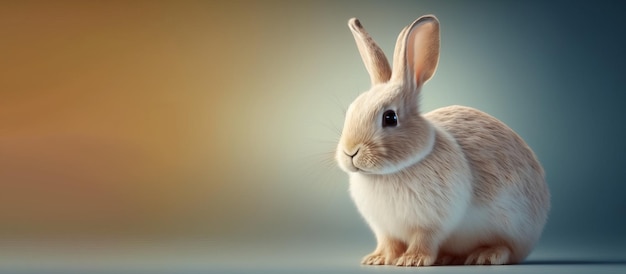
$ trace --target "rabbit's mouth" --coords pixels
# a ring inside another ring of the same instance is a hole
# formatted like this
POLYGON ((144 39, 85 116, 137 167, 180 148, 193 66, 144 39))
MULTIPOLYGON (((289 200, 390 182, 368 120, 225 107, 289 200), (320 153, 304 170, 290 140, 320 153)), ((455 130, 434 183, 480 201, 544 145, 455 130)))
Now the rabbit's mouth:
POLYGON ((355 166, 354 169, 355 167, 355 172, 358 173, 368 173, 368 172, 360 168, 355 166))
POLYGON ((351 156, 344 153, 338 153, 337 158, 338 163, 340 168, 346 172, 351 173, 369 173, 360 166, 358 165, 358 161, 356 160, 352 157, 351 156))
POLYGON ((351 167, 349 168, 353 169, 349 172, 351 172, 365 174, 374 174, 376 173, 370 170, 364 169, 364 168, 359 166, 355 164, 354 165, 354 161, 351 161, 351 167))
POLYGON ((376 173, 369 171, 358 168, 355 169, 357 170, 356 173, 358 173, 367 175, 372 174, 376 174, 376 173))
POLYGON ((366 159, 372 158, 367 154, 367 149, 359 148, 355 152, 349 153, 342 150, 337 152, 337 158, 340 168, 346 172, 350 173, 371 174, 376 174, 377 172, 374 166, 368 166, 372 162, 366 159))

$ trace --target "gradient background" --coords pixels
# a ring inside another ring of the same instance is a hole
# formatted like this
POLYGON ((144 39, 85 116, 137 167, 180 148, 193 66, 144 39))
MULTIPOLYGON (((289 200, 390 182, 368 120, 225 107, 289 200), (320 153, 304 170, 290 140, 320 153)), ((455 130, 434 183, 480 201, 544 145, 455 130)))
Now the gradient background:
POLYGON ((596 1, 583 3, 530 1, 305 1, 223 1, 2 1, 0 7, 0 269, 115 269, 181 269, 254 271, 304 265, 306 270, 362 271, 357 260, 375 247, 373 236, 356 211, 347 193, 347 177, 333 164, 332 155, 343 121, 343 110, 361 92, 369 88, 369 80, 346 24, 349 18, 358 17, 387 54, 391 55, 398 31, 421 15, 433 13, 441 20, 442 38, 441 58, 437 74, 424 88, 422 105, 427 111, 454 103, 479 108, 504 121, 527 141, 544 165, 552 195, 552 211, 542 239, 530 259, 567 261, 597 259, 626 260, 626 160, 626 117, 624 107, 626 50, 624 10, 617 1, 596 1))

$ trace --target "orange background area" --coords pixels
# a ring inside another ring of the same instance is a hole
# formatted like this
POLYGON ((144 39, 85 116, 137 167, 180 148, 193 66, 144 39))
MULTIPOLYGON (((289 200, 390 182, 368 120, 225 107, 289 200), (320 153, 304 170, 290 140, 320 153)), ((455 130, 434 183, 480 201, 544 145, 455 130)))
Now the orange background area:
MULTIPOLYGON (((259 23, 258 6, 252 3, 227 4, 196 2, 119 1, 107 2, 41 2, 3 2, 0 17, 0 142, 0 237, 39 236, 74 234, 101 235, 167 233, 189 230, 199 225, 206 231, 211 224, 209 216, 222 215, 212 206, 227 192, 237 191, 242 186, 232 185, 250 176, 236 171, 240 165, 264 156, 267 152, 256 146, 252 136, 262 141, 260 122, 250 119, 265 114, 268 92, 258 77, 279 77, 281 68, 271 71, 258 65, 260 58, 277 53, 267 51, 267 37, 262 37, 257 29, 267 27, 268 23, 259 23)), ((258 171, 255 166, 247 170, 258 171)))

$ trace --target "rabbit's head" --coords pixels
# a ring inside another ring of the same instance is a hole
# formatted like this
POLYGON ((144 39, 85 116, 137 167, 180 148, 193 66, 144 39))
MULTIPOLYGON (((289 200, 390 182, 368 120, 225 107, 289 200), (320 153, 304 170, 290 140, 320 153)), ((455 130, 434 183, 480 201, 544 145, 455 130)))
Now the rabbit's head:
POLYGON ((422 85, 432 77, 437 66, 439 55, 439 23, 436 17, 430 15, 421 17, 403 29, 398 37, 393 57, 393 70, 390 66, 382 50, 364 29, 358 20, 354 18, 349 21, 348 25, 353 34, 363 61, 371 79, 372 86, 369 91, 362 93, 348 108, 342 133, 336 152, 336 159, 341 169, 347 172, 358 172, 366 174, 388 174, 397 172, 416 163, 426 156, 432 149, 435 137, 435 128, 419 114, 419 96, 422 85))

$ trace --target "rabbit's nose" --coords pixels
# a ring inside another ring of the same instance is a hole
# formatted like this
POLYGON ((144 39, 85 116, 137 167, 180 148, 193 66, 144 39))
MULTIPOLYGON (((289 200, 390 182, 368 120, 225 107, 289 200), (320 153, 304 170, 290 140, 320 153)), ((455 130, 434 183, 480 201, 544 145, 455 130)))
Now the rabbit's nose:
POLYGON ((354 158, 358 153, 360 149, 361 148, 357 149, 354 153, 351 154, 347 152, 344 149, 344 154, 351 158, 354 158))

